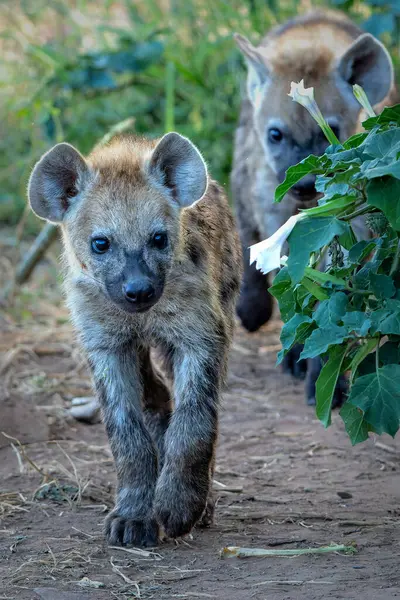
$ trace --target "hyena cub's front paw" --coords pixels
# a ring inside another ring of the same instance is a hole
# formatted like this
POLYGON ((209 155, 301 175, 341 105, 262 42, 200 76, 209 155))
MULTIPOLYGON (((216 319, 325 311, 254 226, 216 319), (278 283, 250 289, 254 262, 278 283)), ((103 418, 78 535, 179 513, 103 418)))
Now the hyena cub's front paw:
POLYGON ((163 529, 167 537, 174 538, 180 537, 190 532, 193 527, 202 516, 205 510, 208 496, 208 485, 201 485, 197 482, 183 480, 181 475, 176 474, 175 476, 171 473, 167 476, 162 473, 156 488, 155 505, 154 509, 156 517, 163 529))
POLYGON ((139 518, 134 516, 134 511, 116 506, 112 512, 107 517, 105 521, 105 535, 108 545, 130 545, 142 547, 153 547, 157 545, 159 537, 159 528, 156 520, 151 516, 139 518))

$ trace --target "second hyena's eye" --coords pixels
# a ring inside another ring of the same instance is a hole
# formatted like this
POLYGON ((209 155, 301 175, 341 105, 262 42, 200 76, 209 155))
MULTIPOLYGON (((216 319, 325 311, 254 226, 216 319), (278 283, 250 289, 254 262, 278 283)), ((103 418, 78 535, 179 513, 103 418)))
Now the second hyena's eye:
POLYGON ((340 129, 338 125, 334 124, 330 124, 330 126, 333 132, 338 139, 340 136, 340 129))
POLYGON ((283 133, 277 128, 270 128, 268 131, 268 141, 272 143, 279 143, 283 138, 283 133))
POLYGON ((102 254, 108 251, 110 247, 110 241, 105 237, 98 237, 91 240, 91 245, 93 252, 94 252, 98 254, 102 254))
POLYGON ((158 232, 153 235, 152 241, 152 245, 158 249, 163 250, 161 249, 165 249, 168 243, 168 238, 166 233, 162 232, 158 232))

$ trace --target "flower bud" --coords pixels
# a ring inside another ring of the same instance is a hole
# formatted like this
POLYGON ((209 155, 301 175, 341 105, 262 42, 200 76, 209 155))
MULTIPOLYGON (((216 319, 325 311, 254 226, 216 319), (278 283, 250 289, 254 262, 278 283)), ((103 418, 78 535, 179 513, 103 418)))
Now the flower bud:
POLYGON ((364 109, 369 117, 375 117, 376 115, 371 105, 365 92, 361 86, 357 84, 353 84, 353 91, 354 95, 358 101, 364 109))
POLYGON ((298 83, 291 82, 291 89, 288 95, 296 102, 300 104, 306 109, 321 128, 325 135, 331 145, 340 145, 340 142, 324 118, 314 98, 314 89, 313 87, 305 89, 304 84, 304 80, 302 80, 298 83))

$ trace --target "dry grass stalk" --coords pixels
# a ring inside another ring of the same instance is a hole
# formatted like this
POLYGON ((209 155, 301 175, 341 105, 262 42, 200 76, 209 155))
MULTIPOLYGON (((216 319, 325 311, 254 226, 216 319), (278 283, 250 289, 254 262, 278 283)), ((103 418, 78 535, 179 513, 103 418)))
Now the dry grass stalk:
POLYGON ((36 471, 43 477, 43 482, 48 482, 50 478, 49 474, 47 473, 34 462, 27 454, 24 447, 18 439, 5 433, 4 431, 1 431, 1 434, 8 439, 16 443, 23 459, 36 471))

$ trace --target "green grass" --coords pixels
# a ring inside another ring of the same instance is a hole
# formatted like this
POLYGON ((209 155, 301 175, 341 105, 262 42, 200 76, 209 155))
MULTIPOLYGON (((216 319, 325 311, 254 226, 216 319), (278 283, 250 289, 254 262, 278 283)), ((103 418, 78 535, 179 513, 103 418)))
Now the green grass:
MULTIPOLYGON (((245 72, 242 59, 232 40, 232 32, 239 31, 256 43, 268 28, 298 13, 305 2, 298 0, 151 0, 90 1, 85 0, 45 2, 41 0, 21 0, 20 4, 0 3, 0 42, 4 59, 0 68, 0 97, 2 132, 0 140, 0 222, 17 223, 25 204, 26 184, 30 170, 43 151, 58 141, 67 140, 85 153, 117 122, 134 116, 136 132, 156 137, 174 128, 191 138, 203 152, 213 176, 224 184, 228 183, 232 154, 232 142, 237 120, 245 72)), ((370 14, 365 2, 348 0, 344 4, 362 19, 370 14)), ((38 228, 37 222, 30 215, 26 229, 38 228)), ((317 0, 314 5, 332 5, 331 1, 317 0)), ((388 41, 396 41, 393 32, 388 41)))

